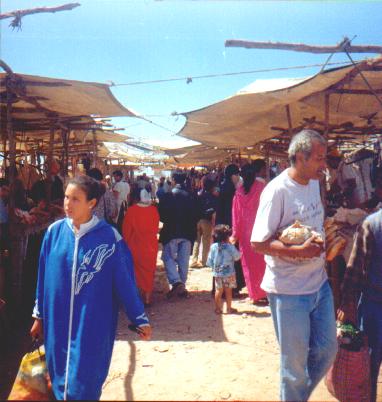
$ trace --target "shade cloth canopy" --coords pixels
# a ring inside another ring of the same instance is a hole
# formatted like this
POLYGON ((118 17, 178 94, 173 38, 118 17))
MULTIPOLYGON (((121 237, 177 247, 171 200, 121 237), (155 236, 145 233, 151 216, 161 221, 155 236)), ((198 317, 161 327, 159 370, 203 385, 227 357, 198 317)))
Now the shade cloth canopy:
POLYGON ((253 159, 260 158, 264 155, 254 151, 253 147, 249 147, 249 149, 240 149, 242 150, 231 148, 220 148, 203 145, 197 145, 180 148, 164 150, 169 157, 166 163, 176 165, 199 165, 206 166, 220 162, 225 162, 229 161, 234 157, 240 157, 253 159))
POLYGON ((169 149, 165 151, 172 159, 168 161, 173 163, 192 164, 205 164, 212 163, 218 161, 223 161, 228 158, 230 158, 230 154, 235 151, 231 150, 217 149, 203 145, 197 145, 174 149, 169 149))
POLYGON ((135 113, 121 105, 113 95, 108 85, 102 84, 18 74, 8 75, 1 72, 0 81, 1 125, 4 132, 7 120, 6 107, 7 96, 6 91, 6 78, 10 79, 12 95, 12 120, 14 129, 26 131, 49 129, 52 125, 62 123, 78 129, 87 127, 82 120, 84 116, 98 116, 102 117, 113 116, 132 116, 137 117, 135 113))
POLYGON ((336 137, 346 136, 351 139, 361 135, 382 133, 382 102, 379 98, 382 94, 382 58, 363 61, 359 63, 325 71, 311 77, 263 80, 257 80, 230 98, 204 108, 182 114, 188 119, 179 135, 212 147, 240 147, 251 146, 265 140, 279 136, 286 136, 290 140, 290 135, 304 128, 312 128, 324 133, 326 126, 329 136, 336 137), (327 114, 324 113, 327 101, 327 114))

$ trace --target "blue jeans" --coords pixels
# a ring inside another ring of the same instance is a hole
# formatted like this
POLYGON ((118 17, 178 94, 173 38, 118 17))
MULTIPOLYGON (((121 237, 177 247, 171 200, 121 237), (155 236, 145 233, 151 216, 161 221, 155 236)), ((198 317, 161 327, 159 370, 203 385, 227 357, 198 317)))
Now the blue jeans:
POLYGON ((171 285, 177 282, 181 282, 185 284, 187 279, 189 264, 189 260, 191 252, 191 243, 189 240, 181 238, 171 240, 163 246, 162 258, 166 271, 168 280, 171 285))
POLYGON ((360 327, 368 337, 369 348, 371 352, 370 357, 371 395, 371 401, 376 401, 377 385, 378 376, 382 358, 382 303, 370 300, 362 296, 360 302, 358 309, 358 314, 360 327))
POLYGON ((332 291, 327 280, 318 291, 312 294, 302 295, 267 294, 270 305, 276 334, 280 347, 281 356, 280 367, 281 384, 280 389, 280 397, 282 401, 307 401, 312 391, 329 369, 335 358, 337 350, 336 329, 332 291))

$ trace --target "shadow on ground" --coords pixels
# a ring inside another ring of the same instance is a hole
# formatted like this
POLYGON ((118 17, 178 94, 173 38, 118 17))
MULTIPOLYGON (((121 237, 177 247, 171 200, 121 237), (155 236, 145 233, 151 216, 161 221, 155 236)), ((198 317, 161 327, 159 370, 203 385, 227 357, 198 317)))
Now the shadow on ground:
MULTIPOLYGON (((167 300, 164 293, 154 293, 153 301, 153 305, 146 310, 153 328, 153 334, 152 341, 175 342, 191 342, 195 341, 210 342, 228 342, 224 329, 223 320, 225 314, 217 316, 214 312, 214 302, 210 291, 190 291, 190 297, 186 299, 175 297, 173 299, 167 300)), ((116 340, 128 342, 130 349, 130 357, 128 363, 128 371, 126 375, 124 384, 125 388, 125 396, 126 400, 134 400, 132 384, 136 368, 136 345, 134 340, 137 340, 137 336, 128 329, 128 320, 123 312, 120 312, 117 336, 116 340)), ((260 318, 270 317, 270 313, 266 311, 254 311, 247 308, 243 299, 242 302, 235 305, 239 311, 236 315, 241 315, 254 316, 260 318)))

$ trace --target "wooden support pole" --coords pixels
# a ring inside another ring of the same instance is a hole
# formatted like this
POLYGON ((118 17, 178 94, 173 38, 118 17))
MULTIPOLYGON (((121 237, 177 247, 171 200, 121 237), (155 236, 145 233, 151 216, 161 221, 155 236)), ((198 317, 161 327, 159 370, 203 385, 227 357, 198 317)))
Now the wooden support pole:
POLYGON ((63 150, 62 155, 63 153, 62 164, 62 171, 64 179, 68 176, 69 153, 69 140, 70 130, 71 129, 67 128, 66 129, 62 128, 61 132, 63 145, 63 150))
POLYGON ((330 93, 325 93, 324 104, 324 137, 327 141, 328 140, 329 130, 329 118, 330 118, 329 114, 330 106, 329 101, 330 93))
POLYGON ((77 7, 81 5, 78 3, 67 3, 67 4, 59 6, 53 7, 40 7, 32 9, 30 9, 18 10, 0 14, 0 20, 8 18, 23 17, 27 15, 35 14, 40 13, 53 13, 61 11, 67 11, 77 7))
POLYGON ((6 159, 8 158, 7 145, 7 136, 4 136, 3 139, 3 152, 4 156, 3 160, 2 164, 3 162, 3 167, 5 170, 6 164, 6 159))
POLYGON ((60 151, 56 148, 56 153, 60 152, 61 154, 61 158, 60 173, 63 177, 65 175, 64 170, 65 152, 65 132, 62 128, 61 131, 61 135, 62 143, 62 147, 60 151))
POLYGON ((93 136, 92 141, 93 139, 93 167, 97 168, 97 160, 98 154, 97 143, 96 132, 93 128, 92 132, 93 136))
POLYGON ((51 124, 50 130, 49 141, 49 145, 47 157, 47 172, 46 189, 47 199, 48 205, 51 201, 52 193, 52 173, 51 173, 53 161, 53 151, 54 139, 55 129, 53 121, 51 124))
POLYGON ((336 89, 329 91, 332 93, 341 94, 360 95, 368 95, 372 96, 375 94, 382 94, 382 88, 374 89, 372 93, 371 90, 367 89, 348 89, 342 88, 344 89, 336 89))
MULTIPOLYGON (((330 114, 329 116, 330 106, 329 101, 330 93, 326 91, 324 99, 324 131, 323 135, 326 141, 328 141, 329 131, 329 124, 330 114)), ((322 181, 321 179, 320 182, 321 198, 325 211, 327 208, 327 187, 326 189, 328 179, 326 175, 325 175, 322 181)))
POLYGON ((335 46, 319 46, 302 44, 278 42, 262 42, 242 40, 233 40, 235 39, 226 40, 225 47, 241 47, 249 49, 271 49, 304 52, 320 54, 325 53, 343 53, 345 48, 348 53, 374 53, 378 54, 382 53, 382 46, 372 45, 361 45, 355 46, 351 45, 348 38, 343 38, 345 39, 335 46))
POLYGON ((288 105, 286 105, 285 108, 286 108, 286 112, 288 124, 288 132, 291 138, 293 135, 293 128, 291 114, 290 110, 290 106, 288 105))
POLYGON ((9 152, 9 173, 10 191, 9 206, 11 210, 15 207, 15 201, 14 192, 16 173, 16 147, 15 134, 13 129, 12 118, 12 99, 13 95, 12 88, 12 83, 13 73, 7 73, 5 80, 7 99, 7 133, 9 152))
POLYGON ((0 13, 0 20, 9 18, 13 18, 9 26, 14 29, 16 28, 21 29, 22 22, 22 18, 28 15, 40 13, 53 13, 63 11, 71 10, 81 5, 78 3, 70 3, 59 6, 53 7, 40 7, 32 9, 17 10, 5 13, 0 13))
POLYGON ((267 144, 265 145, 266 149, 266 157, 265 161, 266 165, 266 181, 269 182, 270 180, 270 151, 269 144, 267 144))

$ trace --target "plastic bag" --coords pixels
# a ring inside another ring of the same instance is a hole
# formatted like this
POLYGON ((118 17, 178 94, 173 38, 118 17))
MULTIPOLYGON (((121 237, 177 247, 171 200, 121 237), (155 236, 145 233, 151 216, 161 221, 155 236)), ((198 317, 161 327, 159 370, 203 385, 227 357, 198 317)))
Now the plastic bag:
POLYGON ((8 400, 31 400, 48 401, 53 399, 52 396, 51 385, 46 365, 45 356, 45 351, 42 345, 30 353, 28 353, 23 357, 14 383, 11 391, 8 397, 8 400))

